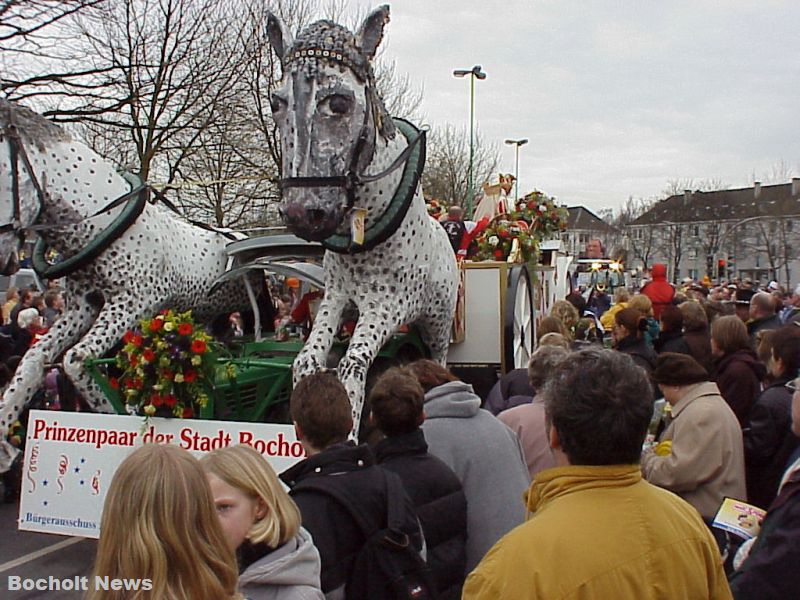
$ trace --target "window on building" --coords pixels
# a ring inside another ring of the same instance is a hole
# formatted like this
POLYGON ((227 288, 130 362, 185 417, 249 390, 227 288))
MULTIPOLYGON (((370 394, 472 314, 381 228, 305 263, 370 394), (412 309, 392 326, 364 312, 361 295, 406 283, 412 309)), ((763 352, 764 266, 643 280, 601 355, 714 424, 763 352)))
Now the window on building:
POLYGON ((792 231, 793 229, 793 222, 791 219, 787 219, 785 223, 786 223, 786 231, 792 231))
POLYGON ((691 279, 697 280, 698 278, 698 271, 699 270, 690 268, 689 270, 688 268, 688 277, 693 278, 691 279))
POLYGON ((691 227, 692 235, 695 237, 699 237, 699 226, 697 225, 695 225, 691 227))

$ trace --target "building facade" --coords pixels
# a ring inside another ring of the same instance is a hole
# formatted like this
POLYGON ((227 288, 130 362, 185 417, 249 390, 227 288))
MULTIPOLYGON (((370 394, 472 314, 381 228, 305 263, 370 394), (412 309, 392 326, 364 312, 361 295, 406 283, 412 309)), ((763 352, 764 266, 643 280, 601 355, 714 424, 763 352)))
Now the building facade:
POLYGON ((788 289, 800 282, 800 178, 793 178, 790 184, 762 185, 756 181, 753 187, 709 192, 689 191, 663 199, 625 228, 629 262, 639 267, 648 267, 657 261, 667 264, 669 277, 674 283, 685 277, 700 279, 707 275, 713 281, 734 278, 748 278, 765 283, 773 279, 788 289))

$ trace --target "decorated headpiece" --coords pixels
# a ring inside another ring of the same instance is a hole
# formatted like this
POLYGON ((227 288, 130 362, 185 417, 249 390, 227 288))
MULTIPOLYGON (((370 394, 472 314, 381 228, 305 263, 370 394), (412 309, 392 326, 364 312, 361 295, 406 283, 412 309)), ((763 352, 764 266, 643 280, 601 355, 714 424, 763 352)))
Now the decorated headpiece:
POLYGON ((342 65, 350 69, 362 83, 374 83, 374 74, 368 59, 363 54, 357 44, 355 35, 340 25, 328 20, 322 20, 308 26, 295 40, 283 58, 283 67, 288 67, 294 63, 312 66, 312 62, 319 61, 342 65))

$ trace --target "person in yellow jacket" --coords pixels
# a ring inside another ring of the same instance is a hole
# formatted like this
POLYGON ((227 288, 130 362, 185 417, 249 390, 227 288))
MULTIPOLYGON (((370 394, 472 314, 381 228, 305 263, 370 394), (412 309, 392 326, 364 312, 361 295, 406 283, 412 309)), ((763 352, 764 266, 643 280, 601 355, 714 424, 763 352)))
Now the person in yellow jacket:
POLYGON ((600 322, 605 332, 606 331, 612 331, 614 324, 614 315, 626 307, 629 300, 629 291, 624 287, 617 287, 614 291, 612 306, 604 313, 600 317, 600 322))
POLYGON ((717 544, 695 509, 678 497, 643 480, 638 462, 652 411, 652 393, 646 374, 624 353, 591 348, 576 353, 559 365, 543 391, 549 440, 557 466, 539 473, 524 498, 532 517, 500 539, 468 577, 463 592, 463 600, 546 600, 611 599, 662 600, 672 599, 713 600, 732 599, 717 544))

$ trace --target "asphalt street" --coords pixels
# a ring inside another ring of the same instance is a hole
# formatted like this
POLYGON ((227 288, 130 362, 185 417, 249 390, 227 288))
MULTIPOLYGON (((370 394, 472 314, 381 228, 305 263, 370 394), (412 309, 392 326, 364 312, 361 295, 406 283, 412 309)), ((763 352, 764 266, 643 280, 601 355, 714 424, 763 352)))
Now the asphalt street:
POLYGON ((76 600, 83 598, 84 592, 78 591, 9 591, 9 576, 17 576, 21 578, 40 579, 52 576, 58 580, 90 575, 96 547, 96 541, 87 539, 46 534, 41 534, 19 531, 17 527, 19 504, 0 504, 0 597, 4 600, 16 600, 42 598, 58 600, 76 600))

